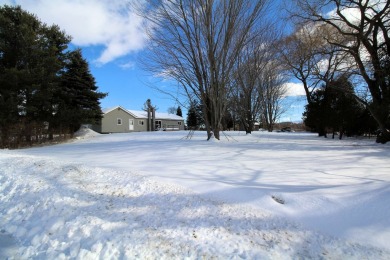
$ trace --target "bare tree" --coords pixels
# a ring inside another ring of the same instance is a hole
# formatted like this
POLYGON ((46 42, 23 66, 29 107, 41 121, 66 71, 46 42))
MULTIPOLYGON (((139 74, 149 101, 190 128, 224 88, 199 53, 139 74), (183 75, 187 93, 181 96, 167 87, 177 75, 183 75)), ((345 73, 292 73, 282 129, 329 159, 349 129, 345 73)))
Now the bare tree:
POLYGON ((155 113, 158 108, 154 105, 152 105, 151 99, 147 99, 143 106, 143 110, 147 113, 147 130, 150 131, 154 131, 155 129, 155 113))
POLYGON ((247 134, 251 132, 255 122, 259 117, 261 107, 261 103, 258 83, 258 76, 264 65, 261 61, 263 57, 260 55, 258 42, 250 44, 250 48, 245 48, 240 56, 240 58, 237 63, 237 67, 234 78, 235 78, 234 85, 231 92, 231 104, 234 104, 233 108, 235 109, 234 114, 239 116, 240 123, 244 128, 247 134))
POLYGON ((148 69, 155 73, 162 74, 179 82, 189 97, 194 97, 203 103, 205 122, 209 140, 213 134, 218 140, 222 121, 227 105, 227 99, 230 89, 233 71, 238 55, 247 43, 251 41, 250 33, 257 23, 265 8, 266 0, 253 1, 239 0, 222 1, 204 0, 175 0, 171 1, 155 0, 148 0, 142 13, 150 25, 151 29, 149 33, 150 45, 148 58, 146 64, 148 69))
POLYGON ((175 114, 177 110, 177 108, 175 107, 169 107, 167 110, 168 113, 171 114, 175 114))
POLYGON ((147 111, 151 109, 158 110, 157 106, 152 104, 151 99, 147 99, 144 103, 142 109, 142 110, 146 112, 147 111))
POLYGON ((277 46, 279 50, 286 69, 288 69, 295 78, 302 82, 305 91, 307 102, 310 103, 311 101, 311 93, 315 88, 318 83, 317 81, 313 80, 312 76, 314 70, 315 64, 319 62, 318 57, 314 56, 315 50, 315 46, 317 46, 316 38, 313 38, 311 34, 306 26, 302 26, 295 29, 295 32, 283 39, 277 46))
POLYGON ((239 116, 240 124, 244 128, 247 134, 252 132, 255 122, 260 120, 260 116, 262 107, 262 90, 259 77, 270 61, 271 60, 275 60, 273 47, 277 41, 279 36, 277 32, 276 27, 269 23, 263 23, 263 28, 258 28, 262 30, 257 31, 255 36, 251 42, 242 50, 237 61, 234 76, 234 86, 231 93, 231 104, 234 109, 233 114, 239 116))
POLYGON ((286 95, 287 91, 285 83, 286 83, 286 78, 283 76, 281 64, 274 60, 274 61, 268 63, 266 67, 262 72, 259 78, 259 84, 261 88, 260 93, 262 109, 262 116, 263 122, 269 132, 272 132, 274 125, 281 115, 286 112, 286 108, 283 104, 283 101, 286 95))
POLYGON ((296 28, 294 33, 282 40, 278 46, 283 61, 286 68, 294 77, 302 82, 305 91, 307 102, 311 104, 311 96, 313 92, 319 86, 327 85, 333 80, 343 75, 348 75, 351 67, 345 53, 341 52, 339 47, 330 44, 325 40, 324 35, 328 35, 328 37, 335 37, 335 32, 333 28, 325 24, 319 25, 312 23, 306 23, 296 28))
POLYGON ((382 132, 382 136, 378 136, 377 142, 385 143, 390 141, 390 61, 390 17, 390 2, 386 0, 369 0, 365 1, 351 0, 338 0, 318 1, 294 0, 298 8, 293 15, 306 23, 308 21, 320 24, 326 24, 334 28, 337 32, 339 37, 324 35, 327 42, 332 45, 336 46, 354 60, 356 71, 365 84, 360 84, 359 87, 365 87, 370 94, 369 101, 357 95, 356 98, 367 106, 382 132), (348 41, 338 41, 340 37, 345 37, 349 39, 348 41))

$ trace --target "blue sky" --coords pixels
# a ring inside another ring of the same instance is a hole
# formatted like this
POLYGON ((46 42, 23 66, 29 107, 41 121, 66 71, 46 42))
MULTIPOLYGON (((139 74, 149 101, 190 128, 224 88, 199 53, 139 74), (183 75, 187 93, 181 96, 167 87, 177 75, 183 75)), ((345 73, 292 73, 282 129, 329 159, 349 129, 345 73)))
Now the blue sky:
MULTIPOLYGON (((158 79, 152 76, 149 72, 142 70, 139 63, 142 58, 143 50, 148 44, 146 35, 142 25, 142 19, 131 12, 125 0, 40 0, 0 0, 0 4, 19 5, 25 10, 35 14, 43 22, 50 24, 56 24, 68 34, 72 36, 72 47, 81 48, 84 56, 89 62, 91 71, 95 78, 100 91, 110 93, 107 97, 101 101, 102 109, 118 105, 135 110, 141 110, 145 101, 149 98, 159 108, 159 112, 167 112, 168 108, 179 104, 173 98, 156 90, 154 86, 175 93, 178 86, 173 82, 158 79)), ((300 121, 305 102, 302 98, 296 96, 303 93, 303 88, 298 84, 290 84, 289 89, 291 104, 287 113, 283 116, 282 120, 300 121)))

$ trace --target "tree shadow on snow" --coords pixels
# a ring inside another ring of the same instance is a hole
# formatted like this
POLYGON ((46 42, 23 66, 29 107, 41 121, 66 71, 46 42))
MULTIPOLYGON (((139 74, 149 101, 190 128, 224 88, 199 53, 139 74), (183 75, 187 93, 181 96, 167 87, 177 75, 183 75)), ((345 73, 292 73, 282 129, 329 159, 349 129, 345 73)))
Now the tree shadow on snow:
POLYGON ((4 203, 5 208, 20 208, 20 211, 9 211, 9 226, 17 226, 15 232, 23 247, 36 246, 40 252, 34 252, 37 258, 63 255, 73 257, 84 251, 94 252, 99 255, 110 245, 117 248, 119 253, 115 258, 129 257, 126 252, 142 252, 142 248, 150 246, 150 250, 158 251, 162 254, 172 252, 182 254, 177 256, 210 257, 222 255, 236 257, 274 256, 280 254, 301 258, 320 258, 327 254, 332 247, 351 248, 348 243, 333 240, 329 238, 325 239, 314 232, 304 230, 282 219, 256 209, 226 204, 201 197, 177 186, 161 184, 140 176, 135 176, 125 172, 116 172, 112 171, 108 174, 101 169, 76 166, 66 166, 38 161, 23 166, 27 169, 35 169, 27 174, 35 184, 30 186, 26 182, 23 192, 13 191, 9 200, 4 203), (112 175, 126 175, 127 183, 104 181, 112 175), (96 249, 99 244, 103 247, 100 251, 96 249), (36 183, 43 183, 37 189, 36 183), (227 252, 219 250, 232 250, 227 252))

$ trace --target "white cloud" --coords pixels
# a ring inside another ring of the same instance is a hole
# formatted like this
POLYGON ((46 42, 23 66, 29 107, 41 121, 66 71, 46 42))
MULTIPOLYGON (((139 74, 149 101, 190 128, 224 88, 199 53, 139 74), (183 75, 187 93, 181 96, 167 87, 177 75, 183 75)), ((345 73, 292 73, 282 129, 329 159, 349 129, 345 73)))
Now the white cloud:
POLYGON ((136 65, 135 64, 135 63, 131 61, 126 63, 122 63, 118 66, 121 68, 125 70, 130 70, 134 69, 136 65))
MULTIPOLYGON (((359 25, 361 20, 361 10, 355 5, 351 5, 354 7, 345 6, 347 7, 341 8, 340 7, 341 13, 350 23, 357 25, 359 25)), ((365 14, 365 15, 369 17, 373 17, 376 13, 372 10, 378 11, 382 10, 385 6, 388 0, 369 0, 368 6, 370 7, 365 14)), ((334 8, 334 9, 327 13, 326 16, 331 18, 335 18, 338 19, 338 15, 336 12, 336 8, 334 8)), ((362 2, 363 5, 365 5, 367 1, 367 0, 362 2)))
MULTIPOLYGON (((128 7, 128 1, 122 0, 113 0, 109 1, 103 0, 15 0, 14 3, 22 6, 23 9, 35 14, 42 21, 48 24, 56 24, 73 38, 72 43, 80 47, 93 46, 104 46, 104 49, 96 61, 97 63, 104 64, 133 52, 141 50, 146 45, 146 36, 145 31, 142 27, 143 23, 142 18, 132 13, 128 7)), ((4 1, 0 0, 0 3, 4 1)))
POLYGON ((289 82, 285 84, 287 91, 286 97, 287 96, 304 96, 306 95, 304 89, 303 85, 304 84, 300 83, 289 82))

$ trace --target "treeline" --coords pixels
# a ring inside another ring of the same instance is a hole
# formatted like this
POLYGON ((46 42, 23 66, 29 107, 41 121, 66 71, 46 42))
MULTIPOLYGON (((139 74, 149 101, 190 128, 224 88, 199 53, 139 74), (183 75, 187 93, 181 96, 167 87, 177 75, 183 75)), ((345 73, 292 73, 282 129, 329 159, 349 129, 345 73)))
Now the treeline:
MULTIPOLYGON (((302 83, 307 98, 308 108, 305 121, 321 134, 322 131, 344 132, 350 122, 336 123, 341 117, 346 118, 348 111, 356 109, 354 103, 347 109, 327 106, 328 99, 342 99, 352 97, 359 103, 359 109, 372 115, 367 120, 374 119, 378 132, 377 142, 384 143, 390 141, 390 26, 389 19, 390 5, 389 1, 364 1, 342 0, 316 1, 299 0, 283 1, 288 10, 287 18, 292 28, 290 35, 280 35, 284 30, 275 26, 281 23, 268 14, 271 1, 246 1, 242 0, 230 1, 156 1, 148 0, 145 8, 139 7, 139 11, 151 26, 150 45, 145 65, 151 72, 177 81, 182 92, 189 100, 189 110, 193 111, 197 104, 201 104, 201 112, 208 139, 212 138, 220 139, 220 131, 224 129, 225 115, 230 114, 233 119, 237 119, 249 134, 255 121, 261 121, 269 131, 286 106, 283 102, 287 94, 285 89, 286 75, 295 78, 302 83), (342 78, 351 83, 352 88, 345 89, 335 87, 342 78), (313 113, 317 108, 320 113, 313 113)), ((193 113, 188 120, 193 123, 197 117, 193 113)), ((370 125, 369 121, 354 121, 356 123, 370 125)), ((357 118, 363 120, 363 114, 357 118)))
POLYGON ((378 126, 368 109, 354 97, 354 88, 351 82, 346 77, 342 77, 331 82, 327 85, 323 85, 311 93, 311 102, 305 107, 305 111, 303 115, 304 123, 309 130, 316 132, 321 136, 327 137, 329 132, 334 139, 336 134, 340 140, 345 136, 352 137, 350 136, 375 135, 379 135, 378 126))
POLYGON ((226 115, 230 115, 233 121, 238 120, 249 134, 255 122, 260 120, 270 132, 273 128, 273 124, 286 107, 283 101, 286 94, 285 84, 287 72, 301 82, 304 88, 308 104, 305 122, 320 133, 329 129, 334 132, 345 132, 350 122, 338 122, 341 117, 346 118, 349 110, 355 110, 355 101, 359 102, 358 108, 364 112, 353 123, 367 125, 371 119, 375 120, 376 128, 381 134, 377 137, 377 142, 385 143, 390 141, 390 78, 389 55, 390 42, 388 16, 390 8, 388 3, 374 3, 346 0, 339 1, 333 0, 322 3, 300 0, 293 0, 289 10, 289 20, 294 27, 292 33, 286 36, 280 35, 281 30, 267 13, 268 1, 175 1, 167 3, 148 1, 145 10, 139 10, 153 27, 149 40, 152 42, 147 61, 147 68, 154 73, 176 80, 189 101, 189 125, 194 125, 197 104, 201 104, 201 111, 196 113, 201 115, 209 138, 213 136, 218 139, 226 121, 226 115), (348 109, 327 106, 330 98, 341 99, 348 96, 356 99, 348 109), (331 87, 343 78, 353 83, 348 90, 331 87), (359 13, 356 19, 342 13, 359 13), (368 121, 361 121, 365 112, 369 112, 368 121))
POLYGON ((378 133, 376 142, 385 143, 390 141, 390 26, 389 19, 390 1, 368 1, 334 0, 320 2, 301 0, 292 0, 291 17, 295 27, 292 34, 285 38, 280 47, 280 52, 286 65, 294 77, 300 81, 304 88, 308 104, 304 115, 305 123, 321 136, 326 136, 327 132, 353 135, 367 133, 378 133))
POLYGON ((107 95, 98 91, 95 80, 89 69, 89 65, 83 57, 80 49, 72 50, 68 48, 71 38, 56 25, 49 26, 43 23, 35 16, 17 7, 5 6, 0 7, 0 148, 15 148, 72 136, 82 123, 93 123, 100 119, 102 114, 99 100, 107 95))

